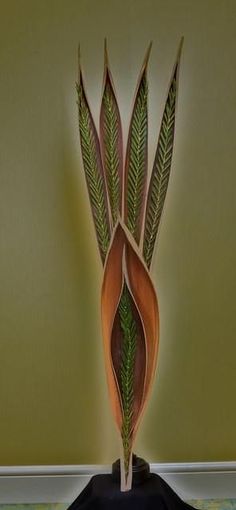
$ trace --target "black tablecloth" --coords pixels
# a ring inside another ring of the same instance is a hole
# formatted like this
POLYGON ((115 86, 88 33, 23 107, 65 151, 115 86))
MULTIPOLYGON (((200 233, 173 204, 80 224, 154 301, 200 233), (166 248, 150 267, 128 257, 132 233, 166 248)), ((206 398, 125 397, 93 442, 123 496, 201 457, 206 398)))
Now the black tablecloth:
POLYGON ((181 500, 177 495, 161 477, 155 474, 151 474, 143 483, 133 487, 131 491, 125 492, 120 492, 120 486, 118 482, 114 481, 113 475, 99 475, 93 476, 88 484, 82 492, 70 506, 68 510, 192 510, 191 506, 181 500))

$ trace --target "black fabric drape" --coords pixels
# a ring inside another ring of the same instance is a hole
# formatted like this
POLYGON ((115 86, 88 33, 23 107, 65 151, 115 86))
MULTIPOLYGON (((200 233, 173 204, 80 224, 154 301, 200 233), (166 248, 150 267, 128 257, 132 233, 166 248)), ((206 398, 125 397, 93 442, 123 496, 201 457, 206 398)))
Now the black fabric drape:
POLYGON ((87 486, 71 505, 68 510, 192 510, 193 507, 182 501, 180 498, 161 477, 155 474, 151 474, 143 483, 133 487, 131 491, 127 492, 120 492, 120 486, 118 482, 114 481, 113 475, 99 475, 93 476, 87 486))

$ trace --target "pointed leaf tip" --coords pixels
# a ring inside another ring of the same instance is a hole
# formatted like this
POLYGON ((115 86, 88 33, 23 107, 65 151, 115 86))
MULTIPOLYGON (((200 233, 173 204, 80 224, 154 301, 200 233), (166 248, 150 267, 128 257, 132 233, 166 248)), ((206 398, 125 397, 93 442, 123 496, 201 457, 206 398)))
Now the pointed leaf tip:
POLYGON ((180 59, 182 51, 184 40, 184 36, 182 36, 180 40, 180 41, 177 54, 177 58, 176 60, 178 66, 180 59))
POLYGON ((77 57, 78 73, 78 84, 80 83, 81 73, 81 57, 80 46, 80 42, 78 45, 77 53, 77 57))
POLYGON ((143 64, 142 68, 142 72, 146 70, 148 64, 151 51, 153 42, 151 40, 150 42, 145 55, 143 64))
POLYGON ((151 52, 151 51, 153 43, 153 41, 150 41, 147 51, 147 56, 148 60, 151 52))
POLYGON ((105 69, 109 67, 108 51, 107 42, 107 38, 105 38, 104 41, 104 63, 105 69))

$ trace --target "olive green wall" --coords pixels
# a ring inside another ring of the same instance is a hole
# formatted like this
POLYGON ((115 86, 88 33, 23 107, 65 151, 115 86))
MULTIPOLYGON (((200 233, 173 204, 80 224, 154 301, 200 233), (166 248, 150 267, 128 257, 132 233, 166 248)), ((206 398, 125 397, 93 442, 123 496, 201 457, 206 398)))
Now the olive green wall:
POLYGON ((236 325, 235 302, 236 280, 236 166, 235 143, 236 74, 235 67, 236 35, 235 30, 236 2, 230 0, 1 0, 0 37, 0 358, 0 464, 110 463, 118 454, 118 443, 109 408, 103 364, 100 325, 100 287, 102 274, 88 204, 79 148, 75 86, 77 45, 80 40, 90 100, 97 122, 103 69, 103 38, 108 37, 111 63, 125 126, 125 135, 137 76, 149 39, 154 42, 149 71, 150 93, 150 161, 152 156, 167 87, 180 36, 186 36, 181 67, 176 140, 171 181, 152 273, 159 296, 161 320, 161 341, 157 379, 139 437, 136 450, 151 461, 203 461, 232 460, 236 458, 236 417, 235 394, 236 325))

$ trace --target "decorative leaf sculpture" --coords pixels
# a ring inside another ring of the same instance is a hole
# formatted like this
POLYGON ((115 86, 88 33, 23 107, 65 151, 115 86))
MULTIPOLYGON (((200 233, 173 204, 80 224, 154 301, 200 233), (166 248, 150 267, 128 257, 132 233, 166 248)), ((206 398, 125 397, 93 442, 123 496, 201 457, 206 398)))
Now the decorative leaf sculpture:
POLYGON ((108 60, 107 47, 105 41, 105 59, 104 82, 104 86, 101 109, 100 116, 100 132, 101 146, 110 204, 113 226, 115 225, 119 214, 122 215, 122 186, 123 156, 122 133, 120 114, 115 94, 112 77, 109 67, 108 60))
POLYGON ((109 392, 113 414, 120 434, 122 446, 121 461, 121 490, 126 491, 132 487, 132 452, 139 424, 145 408, 155 373, 159 341, 159 315, 157 298, 149 271, 168 185, 173 150, 177 91, 180 56, 183 41, 181 41, 177 59, 175 64, 162 119, 155 158, 146 202, 148 137, 147 82, 147 67, 151 46, 148 49, 137 85, 128 136, 125 165, 123 169, 123 150, 121 121, 105 44, 105 62, 104 81, 100 117, 100 140, 98 136, 85 93, 81 68, 77 86, 78 98, 80 141, 86 179, 99 250, 104 268, 101 298, 102 322, 105 362, 109 392))

